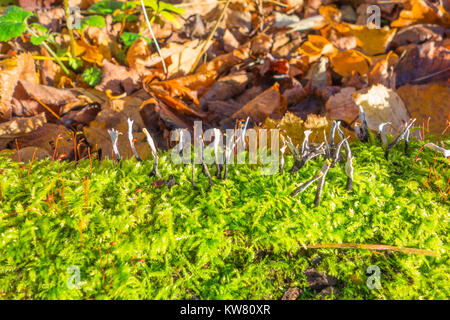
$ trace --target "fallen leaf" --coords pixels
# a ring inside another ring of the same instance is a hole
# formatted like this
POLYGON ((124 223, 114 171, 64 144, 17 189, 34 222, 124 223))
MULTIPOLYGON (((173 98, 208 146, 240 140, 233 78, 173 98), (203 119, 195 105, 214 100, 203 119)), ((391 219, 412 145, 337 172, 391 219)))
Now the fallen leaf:
POLYGON ((375 85, 373 86, 359 91, 353 95, 355 103, 363 108, 366 114, 367 123, 369 128, 376 131, 381 123, 386 122, 391 122, 394 128, 398 128, 409 120, 410 116, 403 101, 397 93, 391 89, 387 88, 382 85, 375 85))
MULTIPOLYGON (((286 112, 286 113, 281 120, 276 120, 269 118, 267 118, 264 124, 264 128, 271 129, 278 128, 283 136, 289 136, 293 142, 294 146, 301 145, 305 137, 304 132, 307 130, 311 130, 312 132, 308 140, 312 143, 320 143, 324 141, 324 129, 328 139, 331 128, 332 122, 323 116, 312 114, 308 115, 306 121, 304 121, 291 112, 286 112)), ((354 136, 354 134, 341 126, 346 136, 354 136)))
POLYGON ((227 100, 236 96, 242 93, 246 88, 249 81, 253 78, 251 74, 244 71, 238 71, 240 72, 232 73, 227 76, 220 78, 200 100, 200 105, 203 110, 202 106, 206 105, 208 101, 214 100, 218 101, 223 100, 221 101, 227 100))
POLYGON ((260 34, 251 40, 251 47, 252 53, 256 55, 260 54, 264 54, 270 51, 273 42, 272 37, 263 33, 260 34))
POLYGON ((31 53, 25 53, 15 57, 4 60, 0 62, 0 121, 9 121, 12 115, 11 100, 16 86, 19 80, 23 80, 31 82, 36 82, 36 74, 34 62, 31 53))
POLYGON ((354 71, 359 72, 360 75, 365 75, 369 70, 369 65, 371 65, 371 58, 356 50, 349 50, 345 51, 340 51, 335 55, 331 57, 331 64, 335 72, 344 77, 354 71))
POLYGON ((24 147, 26 148, 21 148, 19 151, 15 150, 10 156, 10 158, 14 161, 18 162, 20 158, 20 161, 26 164, 33 160, 36 161, 43 160, 51 157, 50 153, 46 150, 38 147, 24 147))
POLYGON ((418 24, 403 28, 397 32, 391 42, 391 48, 395 48, 406 45, 411 44, 420 44, 430 40, 435 41, 442 41, 445 34, 445 28, 437 25, 429 24, 418 24))
POLYGON ((105 91, 109 89, 113 95, 119 95, 125 92, 130 95, 135 91, 141 88, 142 86, 139 75, 135 70, 114 64, 105 59, 102 62, 103 66, 102 71, 102 80, 100 84, 96 86, 96 90, 105 91))
POLYGON ((27 133, 37 129, 38 128, 43 126, 46 122, 45 113, 41 113, 35 116, 31 117, 18 118, 17 117, 12 120, 8 121, 9 122, 0 123, 0 136, 10 135, 14 135, 18 134, 27 133))
POLYGON ((418 84, 426 83, 432 81, 449 79, 450 75, 450 48, 445 47, 443 42, 430 41, 420 45, 410 45, 395 68, 395 70, 397 77, 396 82, 397 86, 401 86, 407 83, 418 84))
POLYGON ((427 83, 429 84, 417 85, 405 85, 398 88, 397 93, 403 101, 412 118, 417 118, 417 125, 421 126, 428 121, 428 117, 430 117, 429 127, 430 133, 440 134, 445 129, 450 118, 450 87, 444 83, 427 83))
POLYGON ((58 154, 74 155, 74 151, 73 132, 64 127, 64 126, 51 123, 45 123, 39 128, 28 133, 18 135, 18 136, 11 140, 8 147, 11 149, 16 149, 16 138, 19 148, 20 149, 26 147, 38 147, 46 150, 49 154, 53 154, 56 146, 58 154), (56 145, 57 138, 58 140, 56 145))
POLYGON ((323 55, 332 56, 336 54, 337 50, 329 40, 322 36, 316 35, 308 35, 308 40, 301 45, 299 49, 299 52, 309 57, 311 63, 317 60, 323 55))
POLYGON ((357 118, 359 114, 359 107, 355 102, 352 95, 356 92, 355 88, 351 87, 345 87, 347 88, 342 88, 339 92, 332 96, 328 99, 325 105, 326 115, 329 119, 336 120, 342 120, 349 124, 353 122, 357 118))
POLYGON ((381 84, 386 87, 396 89, 396 77, 394 71, 394 67, 398 62, 399 58, 394 52, 390 51, 388 54, 378 58, 376 62, 374 57, 373 61, 373 65, 368 75, 368 80, 370 85, 377 84, 381 84))
POLYGON ((405 4, 405 9, 400 12, 399 18, 391 23, 391 27, 399 27, 408 26, 413 24, 424 23, 434 23, 441 24, 446 27, 450 27, 450 15, 448 11, 442 6, 432 4, 428 1, 422 0, 410 0, 405 4))
POLYGON ((384 53, 395 35, 397 29, 390 29, 386 27, 378 29, 379 28, 371 28, 365 25, 361 26, 361 25, 346 24, 349 28, 351 34, 355 36, 357 40, 357 44, 367 55, 371 56, 379 54, 384 53))
POLYGON ((239 110, 232 115, 232 118, 237 119, 244 119, 250 117, 254 121, 263 123, 267 117, 274 116, 282 116, 286 111, 286 101, 284 97, 280 94, 279 89, 279 85, 276 83, 275 85, 265 91, 254 99, 250 101, 239 110))

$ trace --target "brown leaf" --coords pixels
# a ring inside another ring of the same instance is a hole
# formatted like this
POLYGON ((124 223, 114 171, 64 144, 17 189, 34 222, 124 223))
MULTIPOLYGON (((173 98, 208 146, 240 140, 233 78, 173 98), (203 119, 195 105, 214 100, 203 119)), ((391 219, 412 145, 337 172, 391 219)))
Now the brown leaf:
POLYGON ((436 41, 442 41, 445 33, 445 28, 437 25, 427 24, 417 24, 419 25, 414 25, 404 28, 397 32, 393 39, 391 43, 391 47, 394 48, 410 44, 419 44, 429 40, 436 41))
POLYGON ((101 106, 101 111, 97 115, 96 119, 90 123, 90 127, 105 128, 114 128, 122 123, 126 123, 128 118, 134 121, 135 126, 138 128, 143 128, 144 124, 139 113, 141 104, 142 104, 143 100, 137 97, 133 96, 128 96, 122 99, 109 100, 101 106))
POLYGON ((133 69, 128 68, 114 64, 105 59, 103 61, 102 76, 102 80, 100 84, 95 89, 102 91, 111 90, 111 95, 119 95, 125 92, 129 95, 140 88, 141 86, 139 74, 133 69))
POLYGON ((236 119, 237 118, 244 119, 248 116, 254 121, 263 123, 267 117, 273 116, 278 117, 282 116, 286 111, 286 101, 284 97, 280 95, 279 89, 279 85, 276 83, 275 85, 265 91, 260 95, 255 98, 242 107, 239 111, 235 112, 232 117, 236 119))
POLYGON ((24 163, 28 163, 34 159, 34 161, 43 160, 47 158, 51 158, 51 157, 50 153, 46 150, 38 147, 26 147, 20 149, 19 152, 16 149, 10 156, 10 158, 14 161, 19 161, 19 160, 24 163))
MULTIPOLYGON (((278 128, 285 137, 290 136, 294 145, 301 145, 304 139, 304 130, 311 130, 310 142, 319 143, 324 141, 323 133, 325 129, 328 136, 331 129, 332 122, 325 117, 317 115, 310 114, 305 121, 288 111, 281 120, 274 120, 268 117, 264 123, 264 127, 269 129, 278 128)), ((343 129, 345 136, 354 135, 346 129, 341 127, 343 129)))
POLYGON ((38 100, 44 104, 57 114, 59 113, 61 107, 66 104, 78 101, 78 99, 74 93, 68 90, 57 89, 53 87, 36 84, 20 80, 14 92, 13 107, 13 114, 17 116, 30 116, 35 115, 41 112, 45 112, 48 120, 55 119, 55 116, 46 108, 41 105, 38 100))
POLYGON ((0 136, 10 135, 14 135, 31 132, 44 125, 46 121, 45 113, 41 113, 33 117, 15 118, 10 121, 0 124, 0 136))
POLYGON ((408 47, 406 52, 395 68, 397 78, 396 80, 397 86, 401 86, 407 83, 416 84, 421 84, 438 80, 447 80, 450 76, 450 49, 445 46, 443 42, 430 41, 420 45, 412 45, 408 47))
POLYGON ((252 53, 256 55, 261 54, 265 54, 271 50, 272 44, 273 41, 271 36, 262 33, 253 38, 251 42, 251 47, 252 53))
POLYGON ((359 108, 354 101, 352 95, 356 92, 355 88, 351 87, 347 87, 342 89, 342 90, 329 98, 325 105, 326 114, 329 119, 336 120, 342 120, 349 124, 353 122, 357 118, 359 114, 359 108))
MULTIPOLYGON (((48 153, 53 154, 56 145, 58 154, 64 154, 69 155, 74 153, 73 133, 64 126, 50 123, 46 123, 41 127, 28 133, 20 135, 16 137, 19 148, 30 147, 38 147, 46 150, 48 153), (57 146, 56 143, 57 138, 58 139, 57 146)), ((9 149, 16 149, 15 139, 12 139, 9 144, 9 149)))
POLYGON ((430 117, 429 127, 430 133, 440 134, 446 128, 447 124, 450 120, 450 87, 444 83, 430 83, 422 85, 405 85, 397 89, 398 94, 404 102, 406 107, 411 115, 411 117, 417 119, 417 125, 421 126, 428 121, 428 117, 430 117))
POLYGON ((368 75, 368 80, 370 85, 377 84, 382 84, 386 87, 396 89, 396 76, 394 72, 394 66, 398 63, 399 58, 394 52, 390 51, 388 54, 382 57, 379 57, 378 61, 375 61, 375 57, 373 60, 374 64, 370 71, 368 75))
POLYGON ((13 58, 4 60, 0 62, 0 121, 9 121, 12 115, 11 110, 11 100, 13 96, 14 90, 19 80, 23 80, 33 82, 37 82, 34 62, 31 53, 25 53, 13 58))
POLYGON ((234 97, 243 92, 252 78, 251 74, 244 71, 239 71, 219 79, 204 96, 200 99, 200 106, 204 106, 208 101, 215 100, 227 100, 234 97))

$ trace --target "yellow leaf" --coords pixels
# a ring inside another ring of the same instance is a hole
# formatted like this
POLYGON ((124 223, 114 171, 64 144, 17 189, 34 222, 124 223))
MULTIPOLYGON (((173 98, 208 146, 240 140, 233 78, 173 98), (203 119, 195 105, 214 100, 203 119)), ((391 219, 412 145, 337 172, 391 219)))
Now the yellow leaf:
POLYGON ((308 35, 308 40, 302 44, 299 49, 300 53, 301 53, 313 59, 310 61, 317 60, 322 55, 328 55, 332 56, 332 55, 336 54, 337 50, 332 44, 329 40, 322 36, 316 35, 308 35))
POLYGON ((385 53, 387 47, 390 42, 396 33, 396 29, 390 29, 386 27, 379 29, 374 28, 370 28, 367 26, 348 24, 349 29, 351 34, 355 36, 357 40, 357 44, 367 55, 371 56, 383 53, 385 53))
POLYGON ((391 23, 391 27, 399 27, 408 26, 413 24, 424 23, 436 23, 441 24, 446 27, 450 27, 450 15, 441 4, 439 7, 432 7, 427 4, 424 0, 410 0, 409 6, 405 9, 400 12, 399 18, 391 23))
POLYGON ((369 67, 372 63, 371 58, 356 50, 346 50, 348 51, 338 52, 335 56, 331 57, 331 64, 335 72, 344 77, 348 75, 353 71, 359 72, 360 75, 365 75, 369 71, 369 67))

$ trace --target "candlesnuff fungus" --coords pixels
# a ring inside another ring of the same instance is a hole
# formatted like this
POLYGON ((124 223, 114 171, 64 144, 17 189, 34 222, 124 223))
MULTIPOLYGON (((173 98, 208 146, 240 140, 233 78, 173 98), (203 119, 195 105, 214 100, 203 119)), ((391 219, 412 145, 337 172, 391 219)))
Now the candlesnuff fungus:
POLYGON ((212 179, 207 165, 204 156, 204 143, 203 139, 200 139, 200 147, 202 168, 202 173, 203 173, 208 177, 209 181, 208 190, 212 185, 212 179))
POLYGON ((369 136, 368 125, 366 120, 365 113, 361 105, 360 107, 359 105, 360 113, 359 115, 362 127, 359 135, 359 139, 363 142, 368 142, 369 140, 369 136))
POLYGON ((239 136, 236 140, 235 138, 236 136, 234 132, 233 133, 230 139, 228 140, 227 138, 227 142, 225 150, 225 167, 223 179, 226 180, 228 175, 228 167, 231 156, 235 147, 239 141, 240 137, 239 136))
POLYGON ((285 139, 283 135, 281 135, 283 145, 282 146, 280 149, 281 153, 280 166, 280 174, 283 174, 284 172, 285 159, 284 157, 285 151, 287 147, 287 144, 285 139))
POLYGON ((344 138, 337 146, 333 154, 333 158, 326 158, 324 163, 317 175, 317 176, 309 180, 298 187, 291 193, 291 196, 295 196, 300 193, 307 189, 310 185, 316 181, 318 181, 318 185, 315 200, 314 202, 316 207, 320 204, 320 200, 326 176, 332 164, 336 162, 339 156, 342 145, 348 140, 344 138))
POLYGON ((146 128, 143 128, 143 132, 144 132, 147 138, 147 141, 150 147, 152 155, 154 159, 154 162, 152 171, 150 174, 150 176, 156 175, 158 178, 162 179, 162 177, 158 170, 158 165, 159 159, 158 154, 154 141, 149 133, 146 128))
POLYGON ((122 160, 121 159, 118 148, 118 135, 121 134, 121 133, 116 130, 113 128, 114 129, 109 129, 107 130, 111 138, 113 150, 115 156, 117 160, 118 161, 122 160))
POLYGON ((291 138, 287 135, 287 145, 293 155, 294 159, 294 163, 290 171, 291 174, 293 174, 303 167, 307 162, 316 157, 320 155, 325 153, 324 146, 325 144, 323 143, 317 147, 311 146, 308 143, 309 136, 312 132, 311 130, 307 130, 304 132, 305 136, 304 140, 302 144, 301 151, 297 150, 299 149, 293 145, 291 138))
POLYGON ((394 141, 390 143, 387 147, 385 151, 385 159, 388 160, 389 153, 390 149, 391 149, 402 140, 405 139, 405 153, 406 153, 408 145, 409 139, 409 132, 416 119, 414 119, 409 121, 402 130, 397 136, 394 140, 394 141))
POLYGON ((391 124, 391 122, 385 122, 381 123, 378 127, 377 138, 382 144, 384 141, 382 141, 382 133, 384 126, 389 125, 387 124, 391 124))
POLYGON ((135 147, 133 133, 132 134, 132 129, 133 123, 134 121, 129 118, 127 119, 128 125, 128 137, 131 148, 137 161, 142 161, 137 152, 135 147))
MULTIPOLYGON (((353 188, 353 174, 354 170, 353 165, 353 158, 348 140, 346 140, 345 139, 344 146, 346 153, 346 157, 345 172, 347 176, 347 182, 346 189, 348 190, 352 190, 353 188)), ((340 137, 344 140, 345 138, 343 131, 341 130, 339 126, 338 126, 337 130, 340 137)))
POLYGON ((219 129, 215 128, 213 129, 214 139, 214 144, 213 142, 214 149, 214 153, 216 168, 216 176, 219 180, 221 177, 221 168, 220 164, 221 160, 218 156, 222 157, 222 156, 221 152, 219 155, 219 145, 220 139, 222 139, 221 131, 219 129))

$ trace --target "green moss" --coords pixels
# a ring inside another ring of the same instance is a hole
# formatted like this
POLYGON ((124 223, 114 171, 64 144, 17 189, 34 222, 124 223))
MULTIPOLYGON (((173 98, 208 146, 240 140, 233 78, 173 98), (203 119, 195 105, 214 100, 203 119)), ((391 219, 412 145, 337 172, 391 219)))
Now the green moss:
MULTIPOLYGON (((324 259, 317 270, 338 277, 338 292, 333 298, 358 299, 449 299, 448 223, 449 201, 441 201, 438 185, 444 189, 450 176, 449 161, 428 150, 420 154, 421 161, 413 162, 421 143, 413 141, 408 156, 403 156, 401 145, 393 149, 388 163, 380 146, 358 143, 352 145, 352 152, 356 155, 354 193, 345 191, 346 178, 342 163, 329 171, 320 207, 314 208, 315 185, 293 199, 289 196, 296 186, 316 174, 322 164, 321 160, 312 161, 295 174, 263 176, 257 166, 245 165, 230 166, 229 180, 215 180, 211 190, 206 192, 208 178, 198 175, 199 191, 193 190, 190 181, 191 167, 171 164, 170 154, 162 154, 159 167, 164 178, 173 173, 178 184, 171 188, 154 186, 153 179, 147 176, 152 169, 152 161, 137 163, 129 159, 118 164, 111 161, 93 162, 92 175, 89 160, 82 160, 75 167, 73 163, 44 161, 34 163, 27 177, 28 165, 23 169, 5 157, 0 157, 0 167, 4 170, 0 177, 0 294, 5 299, 32 299, 178 299, 198 297, 202 299, 279 299, 288 287, 297 286, 305 290, 302 299, 319 298, 318 294, 309 289, 303 272, 318 254, 324 259), (439 254, 433 257, 392 252, 385 255, 366 250, 302 249, 305 244, 347 242, 384 244, 433 250, 439 254), (377 265, 381 270, 381 290, 369 290, 366 285, 368 265, 377 265), (80 268, 82 285, 80 289, 68 289, 67 282, 71 274, 66 271, 71 264, 80 268), (434 165, 439 176, 428 183, 429 168, 434 165), (89 221, 82 233, 82 247, 79 221, 89 221), (87 177, 88 193, 87 208, 83 177, 87 177)), ((292 165, 292 157, 287 157, 286 169, 292 165)))

